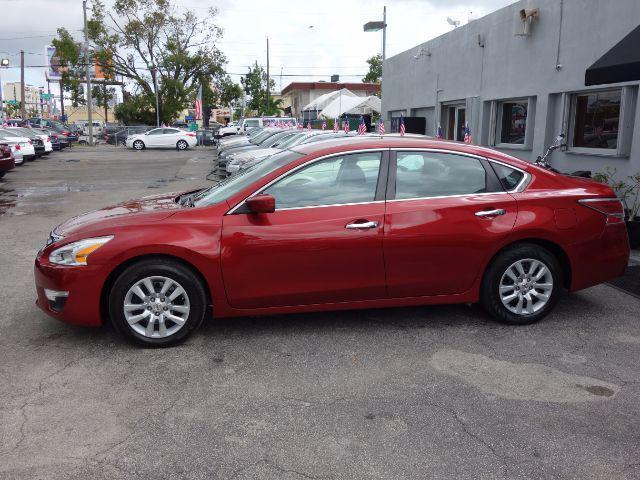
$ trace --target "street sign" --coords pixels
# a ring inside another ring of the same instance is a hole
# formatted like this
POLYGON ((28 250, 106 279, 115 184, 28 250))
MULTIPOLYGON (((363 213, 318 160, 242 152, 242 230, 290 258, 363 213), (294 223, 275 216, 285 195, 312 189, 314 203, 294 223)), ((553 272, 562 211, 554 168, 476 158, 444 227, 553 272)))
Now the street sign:
POLYGON ((19 103, 19 101, 15 100, 8 100, 6 103, 10 105, 18 105, 19 103))
POLYGON ((46 93, 42 93, 41 95, 43 100, 51 100, 53 96, 52 94, 46 93))

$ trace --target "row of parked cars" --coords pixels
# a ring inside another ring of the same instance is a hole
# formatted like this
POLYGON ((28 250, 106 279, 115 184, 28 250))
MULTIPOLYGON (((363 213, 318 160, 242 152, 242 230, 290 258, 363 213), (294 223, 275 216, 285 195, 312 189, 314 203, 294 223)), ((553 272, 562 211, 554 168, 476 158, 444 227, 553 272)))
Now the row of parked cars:
POLYGON ((231 175, 248 168, 281 151, 298 145, 317 142, 334 138, 357 135, 356 130, 346 133, 342 131, 336 132, 330 131, 293 128, 267 127, 258 127, 247 130, 246 135, 238 135, 222 138, 218 142, 218 168, 221 174, 225 176, 231 175))
POLYGON ((54 151, 59 151, 70 146, 71 143, 78 141, 78 135, 69 127, 53 120, 38 118, 34 118, 27 120, 15 120, 3 123, 0 129, 0 179, 4 176, 6 172, 24 163, 49 154, 54 151))

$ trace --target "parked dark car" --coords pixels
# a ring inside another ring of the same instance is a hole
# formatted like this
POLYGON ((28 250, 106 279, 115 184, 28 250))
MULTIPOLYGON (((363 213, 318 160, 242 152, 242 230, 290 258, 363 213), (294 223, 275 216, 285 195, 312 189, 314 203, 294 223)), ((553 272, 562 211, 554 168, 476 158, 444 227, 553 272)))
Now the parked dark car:
POLYGON ((127 136, 142 133, 149 131, 152 127, 144 125, 122 126, 124 125, 107 125, 104 130, 104 139, 107 144, 116 145, 116 144, 125 145, 127 136))
POLYGON ((30 125, 41 128, 47 128, 56 132, 67 138, 69 143, 74 143, 78 141, 79 137, 76 131, 69 126, 58 121, 38 117, 34 117, 29 119, 30 125))
POLYGON ((6 172, 15 168, 15 161, 10 148, 7 143, 0 143, 0 178, 4 177, 6 172))

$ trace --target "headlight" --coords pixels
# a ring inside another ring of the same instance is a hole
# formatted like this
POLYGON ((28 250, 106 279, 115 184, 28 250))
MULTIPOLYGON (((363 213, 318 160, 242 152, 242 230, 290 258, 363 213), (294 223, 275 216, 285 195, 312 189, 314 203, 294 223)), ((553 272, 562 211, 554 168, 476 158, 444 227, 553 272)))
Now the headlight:
POLYGON ((60 265, 77 266, 87 265, 87 257, 93 252, 105 244, 113 238, 113 236, 103 236, 105 237, 100 237, 84 239, 64 246, 57 249, 52 252, 49 257, 49 262, 60 265))

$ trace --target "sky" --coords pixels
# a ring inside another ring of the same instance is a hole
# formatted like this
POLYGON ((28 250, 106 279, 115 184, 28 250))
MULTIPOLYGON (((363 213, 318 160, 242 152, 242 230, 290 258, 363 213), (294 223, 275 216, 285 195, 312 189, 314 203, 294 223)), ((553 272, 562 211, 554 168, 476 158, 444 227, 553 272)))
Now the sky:
MULTIPOLYGON (((363 33, 363 23, 374 20, 382 20, 383 6, 387 6, 387 58, 453 29, 446 21, 448 16, 466 23, 469 17, 477 18, 510 4, 513 0, 327 0, 321 3, 295 0, 173 0, 178 9, 191 9, 200 15, 207 15, 209 7, 218 7, 217 23, 224 31, 218 46, 228 58, 227 70, 235 81, 257 60, 260 65, 266 66, 266 37, 270 39, 270 70, 278 91, 293 81, 330 80, 331 74, 339 74, 341 81, 360 81, 368 69, 366 59, 382 51, 382 33, 363 33)), ((0 35, 0 58, 8 58, 12 65, 0 71, 2 83, 20 80, 20 50, 25 50, 26 83, 38 86, 45 85, 45 47, 55 35, 56 29, 62 25, 81 41, 83 16, 81 0, 0 0, 0 9, 3 19, 0 35)))

